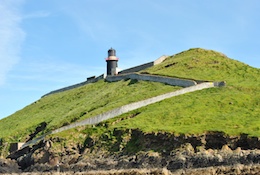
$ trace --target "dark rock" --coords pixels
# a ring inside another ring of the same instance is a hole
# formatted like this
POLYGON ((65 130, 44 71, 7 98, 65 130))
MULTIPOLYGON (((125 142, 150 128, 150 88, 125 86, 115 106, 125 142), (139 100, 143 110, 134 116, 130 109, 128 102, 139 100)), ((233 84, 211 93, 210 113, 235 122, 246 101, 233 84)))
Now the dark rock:
POLYGON ((224 132, 213 131, 206 133, 206 139, 205 137, 206 142, 206 146, 205 144, 206 149, 210 149, 208 148, 215 149, 221 149, 223 145, 226 145, 227 144, 227 140, 224 132))
POLYGON ((175 171, 179 169, 183 169, 184 167, 184 163, 179 161, 170 161, 168 164, 167 169, 171 171, 175 171))
POLYGON ((7 173, 19 173, 22 171, 19 168, 18 164, 14 161, 9 159, 1 159, 0 157, 0 174, 7 173))
POLYGON ((36 128, 34 132, 29 135, 29 139, 25 142, 27 142, 33 139, 33 137, 34 139, 36 135, 40 132, 44 130, 45 130, 45 129, 47 125, 47 123, 45 122, 43 122, 39 124, 36 128))

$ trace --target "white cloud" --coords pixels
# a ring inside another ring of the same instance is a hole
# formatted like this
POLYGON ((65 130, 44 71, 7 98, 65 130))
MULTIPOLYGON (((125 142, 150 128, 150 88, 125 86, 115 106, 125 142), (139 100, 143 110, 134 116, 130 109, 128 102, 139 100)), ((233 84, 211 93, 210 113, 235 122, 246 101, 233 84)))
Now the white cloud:
POLYGON ((13 65, 16 64, 19 60, 19 53, 21 49, 21 46, 25 37, 25 33, 20 26, 20 24, 22 20, 21 14, 20 14, 19 10, 23 2, 23 0, 1 0, 0 3, 0 57, 0 86, 4 84, 7 73, 11 70, 13 65))

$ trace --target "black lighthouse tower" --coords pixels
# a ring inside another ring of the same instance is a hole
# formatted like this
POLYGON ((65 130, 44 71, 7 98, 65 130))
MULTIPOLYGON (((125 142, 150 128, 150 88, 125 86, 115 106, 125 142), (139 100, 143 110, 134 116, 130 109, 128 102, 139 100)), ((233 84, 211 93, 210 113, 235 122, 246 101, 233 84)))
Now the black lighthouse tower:
POLYGON ((118 58, 116 56, 116 50, 112 48, 111 47, 108 51, 108 58, 106 58, 107 66, 107 75, 117 75, 117 66, 118 58))

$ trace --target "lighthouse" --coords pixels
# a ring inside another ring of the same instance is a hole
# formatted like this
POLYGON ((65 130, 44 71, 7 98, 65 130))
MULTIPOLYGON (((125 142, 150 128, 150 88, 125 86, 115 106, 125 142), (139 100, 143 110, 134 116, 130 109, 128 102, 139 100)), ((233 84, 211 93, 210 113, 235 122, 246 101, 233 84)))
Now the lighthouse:
POLYGON ((108 57, 106 58, 107 66, 107 75, 112 75, 110 76, 117 75, 117 66, 118 58, 116 56, 116 50, 111 47, 108 51, 108 57))

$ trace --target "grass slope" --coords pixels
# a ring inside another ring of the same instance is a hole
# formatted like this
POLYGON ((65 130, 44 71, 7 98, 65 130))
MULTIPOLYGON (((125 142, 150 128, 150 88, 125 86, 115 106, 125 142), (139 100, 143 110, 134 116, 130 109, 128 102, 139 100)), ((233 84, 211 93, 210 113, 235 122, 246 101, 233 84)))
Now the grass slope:
POLYGON ((47 96, 41 99, 19 111, 8 117, 0 120, 0 138, 4 138, 11 141, 24 141, 26 136, 33 132, 38 125, 43 122, 47 122, 47 130, 51 130, 71 123, 78 120, 82 120, 121 106, 133 102, 141 100, 178 89, 181 87, 174 87, 158 83, 142 81, 127 80, 113 83, 105 82, 102 80, 96 83, 87 85, 68 91, 47 96))
POLYGON ((158 131, 163 131, 194 134, 212 130, 217 131, 223 131, 228 134, 233 135, 237 135, 241 133, 246 133, 255 136, 260 136, 260 69, 254 68, 240 62, 231 59, 220 53, 214 51, 201 49, 191 49, 189 50, 167 58, 164 62, 148 69, 144 71, 153 74, 162 75, 175 77, 190 78, 198 80, 205 80, 218 81, 225 80, 227 83, 227 87, 210 89, 187 94, 162 101, 162 102, 140 109, 141 113, 136 117, 123 121, 112 127, 135 128, 139 128, 147 132, 158 131))
POLYGON ((260 79, 260 70, 256 68, 251 67, 245 64, 227 57, 221 53, 216 52, 214 51, 197 48, 195 49, 191 49, 169 57, 162 63, 153 67, 152 67, 145 71, 151 74, 155 74, 176 77, 189 78, 199 80, 220 81, 224 80, 228 82, 228 86, 233 86, 247 88, 250 90, 254 90, 256 87, 259 91, 260 79))
MULTIPOLYGON (((227 87, 219 88, 207 89, 179 96, 141 108, 105 122, 107 126, 99 125, 96 127, 86 127, 83 131, 73 130, 62 133, 59 135, 82 136, 76 132, 87 134, 99 134, 112 131, 114 128, 129 129, 138 128, 143 131, 148 132, 164 131, 169 132, 191 134, 198 134, 208 131, 223 131, 230 135, 237 135, 241 133, 245 133, 255 136, 260 136, 260 75, 260 69, 254 68, 242 63, 228 58, 223 54, 213 51, 201 49, 191 49, 169 57, 162 64, 159 64, 144 71, 148 73, 176 77, 215 81, 224 80, 227 82, 227 87)), ((38 124, 44 121, 48 123, 47 128, 49 130, 65 125, 74 121, 84 119, 131 102, 137 101, 177 89, 177 87, 172 87, 162 84, 149 82, 128 80, 115 83, 109 83, 102 81, 84 86, 73 90, 48 96, 32 104, 10 116, 0 121, 0 136, 14 140, 23 140, 25 136, 32 132, 38 124)))

